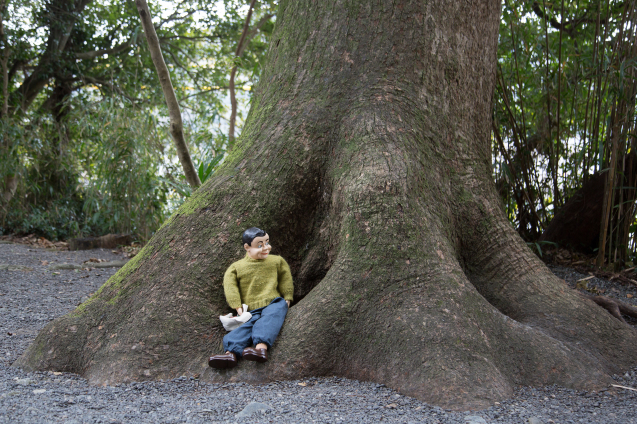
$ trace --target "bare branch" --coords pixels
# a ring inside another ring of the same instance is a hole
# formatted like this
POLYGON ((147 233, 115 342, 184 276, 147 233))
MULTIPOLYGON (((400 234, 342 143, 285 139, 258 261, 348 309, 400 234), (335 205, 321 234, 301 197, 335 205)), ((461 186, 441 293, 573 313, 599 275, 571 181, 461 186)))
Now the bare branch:
MULTIPOLYGON (((183 97, 179 100, 181 105, 181 102, 188 99, 189 98, 194 97, 216 91, 226 90, 229 89, 229 86, 215 86, 208 89, 204 89, 198 92, 183 97)), ((242 88, 243 91, 250 91, 250 89, 248 89, 242 88)))
MULTIPOLYGON (((273 14, 267 14, 262 17, 248 33, 246 39, 248 41, 255 37, 258 32, 262 27, 265 23, 266 23, 275 15, 273 14)), ((239 52, 239 57, 242 53, 243 52, 239 52)), ((244 44, 247 45, 247 42, 244 44)))
MULTIPOLYGON (((229 125, 229 133, 228 137, 229 145, 231 146, 235 137, 235 128, 237 109, 237 103, 235 91, 235 84, 234 82, 237 69, 236 65, 232 68, 229 82, 229 86, 231 105, 231 113, 229 125)), ((240 57, 243 50, 243 45, 249 30, 249 26, 253 10, 256 0, 252 0, 250 6, 243 29, 242 34, 236 49, 236 57, 240 57)))
POLYGON ((183 54, 188 59, 193 63, 196 63, 197 61, 189 55, 189 54, 179 47, 169 42, 166 42, 165 44, 173 48, 183 54))
POLYGON ((196 78, 186 66, 182 64, 173 52, 169 50, 167 50, 168 54, 172 57, 175 64, 185 72, 186 72, 193 82, 193 84, 198 87, 197 88, 201 89, 201 88, 196 78))
POLYGON ((120 87, 109 82, 104 80, 97 79, 92 77, 85 76, 81 79, 84 83, 80 86, 85 86, 89 84, 97 85, 105 87, 127 99, 134 104, 143 102, 143 99, 133 97, 125 93, 120 87))
POLYGON ((148 6, 146 0, 136 0, 136 5, 138 10, 153 62, 155 66, 163 92, 165 96, 169 112, 170 122, 170 133, 174 140, 180 161, 182 165, 187 181, 194 190, 202 184, 192 162, 185 139, 183 131, 183 124, 179 104, 177 100, 166 64, 163 58, 158 38, 153 24, 148 6))
POLYGON ((180 11, 179 8, 188 1, 184 0, 178 5, 173 13, 168 17, 160 21, 158 25, 156 26, 156 30, 161 28, 164 24, 169 22, 178 20, 182 20, 192 15, 197 12, 205 12, 205 9, 193 9, 183 12, 183 15, 179 15, 180 11))
POLYGON ((217 34, 218 35, 200 36, 187 36, 179 35, 167 36, 163 36, 159 37, 159 41, 164 41, 177 39, 182 40, 180 39, 194 41, 207 39, 208 40, 214 40, 223 38, 221 36, 217 34))

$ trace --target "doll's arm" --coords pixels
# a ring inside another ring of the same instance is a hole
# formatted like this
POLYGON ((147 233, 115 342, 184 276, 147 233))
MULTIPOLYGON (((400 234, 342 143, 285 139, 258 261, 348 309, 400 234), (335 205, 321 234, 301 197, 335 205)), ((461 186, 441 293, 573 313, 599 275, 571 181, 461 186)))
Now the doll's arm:
POLYGON ((238 311, 242 309, 242 303, 238 283, 237 272, 235 266, 231 265, 228 269, 224 275, 224 279, 223 284, 225 297, 229 306, 234 309, 240 314, 242 313, 238 311))
POLYGON ((280 263, 278 267, 278 291, 286 301, 289 304, 293 300, 293 296, 294 290, 292 277, 290 269, 286 261, 281 257, 280 263))

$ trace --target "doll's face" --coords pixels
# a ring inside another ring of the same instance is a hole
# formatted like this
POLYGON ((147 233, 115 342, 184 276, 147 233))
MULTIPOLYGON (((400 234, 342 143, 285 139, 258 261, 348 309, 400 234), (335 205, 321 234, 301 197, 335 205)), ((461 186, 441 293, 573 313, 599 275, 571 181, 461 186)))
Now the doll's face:
POLYGON ((247 252, 248 256, 252 259, 259 260, 266 259, 271 250, 271 246, 269 243, 269 236, 267 233, 262 237, 255 237, 250 246, 246 243, 244 244, 244 248, 247 252))

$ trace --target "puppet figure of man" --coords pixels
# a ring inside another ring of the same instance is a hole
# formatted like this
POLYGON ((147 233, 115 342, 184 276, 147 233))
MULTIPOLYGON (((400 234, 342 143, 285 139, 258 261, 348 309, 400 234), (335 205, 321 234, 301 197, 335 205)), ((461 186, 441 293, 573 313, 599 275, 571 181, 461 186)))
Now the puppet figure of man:
POLYGON ((293 282, 289 266, 282 257, 270 254, 269 234, 259 228, 253 227, 243 231, 242 240, 246 255, 243 259, 233 263, 225 272, 223 285, 227 302, 240 316, 243 312, 242 304, 248 305, 248 310, 252 315, 251 319, 226 335, 223 340, 225 353, 211 356, 208 363, 212 368, 223 369, 236 367, 238 358, 259 362, 267 362, 267 350, 271 348, 282 326, 293 296, 293 282))

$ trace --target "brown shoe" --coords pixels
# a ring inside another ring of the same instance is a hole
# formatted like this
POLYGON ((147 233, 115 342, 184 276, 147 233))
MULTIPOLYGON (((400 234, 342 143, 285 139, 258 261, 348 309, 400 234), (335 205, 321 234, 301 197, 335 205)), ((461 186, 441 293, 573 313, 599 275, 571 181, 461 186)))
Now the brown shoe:
POLYGON ((267 349, 259 349, 248 347, 243 350, 242 357, 246 360, 255 361, 261 363, 267 362, 267 349))
POLYGON ((220 369, 226 369, 235 367, 237 364, 237 359, 235 354, 231 352, 215 355, 209 358, 209 366, 213 368, 220 369))

